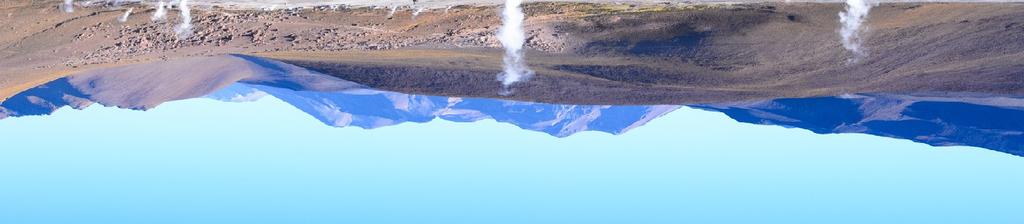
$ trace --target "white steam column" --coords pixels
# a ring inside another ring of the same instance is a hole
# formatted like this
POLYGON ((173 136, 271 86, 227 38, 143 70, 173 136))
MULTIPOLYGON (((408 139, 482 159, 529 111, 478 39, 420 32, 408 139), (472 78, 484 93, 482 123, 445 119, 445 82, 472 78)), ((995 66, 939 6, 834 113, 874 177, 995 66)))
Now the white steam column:
POLYGON ((118 21, 122 23, 127 22, 127 21, 129 17, 133 11, 133 8, 129 8, 129 9, 125 11, 125 12, 122 16, 118 18, 118 21))
POLYGON ((846 11, 839 13, 841 28, 839 32, 840 33, 843 47, 853 54, 851 62, 856 62, 868 55, 862 48, 862 40, 861 33, 863 32, 862 27, 872 7, 878 3, 873 0, 846 0, 846 11))
POLYGON ((73 0, 64 0, 64 1, 61 7, 66 13, 70 13, 74 12, 73 0))
POLYGON ((391 19, 389 18, 393 18, 393 17, 396 12, 398 8, 398 6, 392 6, 391 5, 390 10, 387 15, 386 18, 391 19))
POLYGON ((162 0, 158 2, 158 3, 155 11, 151 18, 152 21, 156 21, 164 19, 166 15, 166 3, 162 0))
POLYGON ((503 85, 502 95, 507 95, 512 93, 510 86, 514 83, 528 80, 535 72, 530 70, 525 62, 523 48, 525 44, 525 34, 523 28, 523 24, 525 19, 525 15, 521 10, 520 5, 523 0, 506 0, 502 13, 503 24, 497 34, 499 39, 505 50, 505 55, 503 60, 504 66, 503 72, 498 75, 498 79, 503 85))
POLYGON ((183 39, 188 38, 191 34, 191 27, 192 29, 190 10, 187 5, 187 0, 180 0, 179 5, 180 15, 182 20, 178 27, 175 28, 175 31, 179 39, 183 39))

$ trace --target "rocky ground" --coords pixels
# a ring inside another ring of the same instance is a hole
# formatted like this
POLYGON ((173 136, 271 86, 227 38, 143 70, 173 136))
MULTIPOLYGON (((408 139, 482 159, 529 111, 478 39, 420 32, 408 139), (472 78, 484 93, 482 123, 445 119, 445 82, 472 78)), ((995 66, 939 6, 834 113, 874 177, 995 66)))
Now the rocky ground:
MULTIPOLYGON (((516 99, 546 101, 579 101, 591 103, 668 103, 837 94, 853 92, 900 92, 913 91, 1024 94, 1024 3, 947 4, 882 4, 871 13, 866 41, 870 56, 853 64, 837 39, 837 13, 843 9, 840 4, 802 3, 702 4, 621 4, 533 3, 526 5, 528 60, 539 73, 534 80, 517 86, 516 99)), ((462 6, 427 9, 400 7, 393 13, 386 7, 335 8, 323 7, 294 10, 232 10, 212 8, 192 10, 193 30, 186 36, 173 32, 180 19, 177 10, 170 10, 166 19, 152 21, 152 6, 135 4, 79 8, 72 13, 60 12, 59 1, 18 1, 4 2, 0 10, 0 98, 54 78, 86 70, 120 65, 208 55, 248 54, 274 58, 383 89, 420 93, 500 98, 494 77, 500 68, 500 45, 494 35, 500 24, 496 6, 462 6), (129 7, 135 12, 124 23, 117 20, 129 7)))

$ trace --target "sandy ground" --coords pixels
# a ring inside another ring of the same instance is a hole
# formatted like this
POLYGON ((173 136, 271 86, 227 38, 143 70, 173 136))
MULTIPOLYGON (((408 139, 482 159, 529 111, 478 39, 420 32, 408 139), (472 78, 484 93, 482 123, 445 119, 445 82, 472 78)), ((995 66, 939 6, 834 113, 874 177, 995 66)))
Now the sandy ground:
MULTIPOLYGON (((851 92, 944 91, 1022 94, 1024 44, 1024 5, 1016 3, 982 4, 884 4, 873 11, 865 41, 872 56, 857 64, 848 64, 848 54, 839 46, 837 13, 842 10, 842 4, 794 3, 737 3, 663 4, 638 4, 531 3, 527 5, 528 59, 539 73, 538 78, 521 86, 519 99, 544 101, 581 100, 589 102, 638 103, 681 102, 788 96, 834 95, 851 92), (615 97, 631 93, 636 97, 615 97)), ((419 1, 415 7, 433 8, 418 12, 406 5, 390 16, 388 7, 337 8, 321 7, 302 10, 231 10, 199 7, 193 11, 194 30, 184 39, 172 31, 179 20, 177 10, 170 10, 166 19, 152 22, 150 6, 131 3, 118 6, 79 7, 72 13, 61 13, 57 1, 5 1, 0 8, 0 99, 52 79, 87 70, 178 58, 238 53, 271 57, 383 89, 430 94, 496 97, 494 77, 500 65, 500 45, 493 36, 500 23, 493 1, 419 1), (136 8, 126 22, 116 20, 129 8, 136 8), (455 4, 484 4, 473 6, 445 7, 455 4)), ((401 4, 397 1, 372 1, 378 5, 401 4)), ((371 1, 344 1, 353 6, 371 1)), ((311 1, 287 1, 298 5, 311 1)), ((196 1, 198 5, 217 1, 196 1)))
MULTIPOLYGON (((326 6, 367 7, 403 7, 437 9, 455 6, 489 6, 505 4, 503 0, 419 0, 415 1, 409 0, 190 0, 190 4, 201 8, 210 7, 218 7, 230 9, 281 9, 326 6)), ((766 3, 833 3, 844 2, 844 0, 524 0, 523 3, 546 3, 557 2, 603 4, 718 4, 722 3, 737 4, 766 3)), ((878 0, 879 3, 973 3, 996 2, 1024 2, 1024 0, 878 0)), ((137 2, 152 5, 158 1, 131 0, 123 0, 119 2, 137 2)), ((95 4, 112 1, 99 1, 93 0, 87 4, 95 4)))

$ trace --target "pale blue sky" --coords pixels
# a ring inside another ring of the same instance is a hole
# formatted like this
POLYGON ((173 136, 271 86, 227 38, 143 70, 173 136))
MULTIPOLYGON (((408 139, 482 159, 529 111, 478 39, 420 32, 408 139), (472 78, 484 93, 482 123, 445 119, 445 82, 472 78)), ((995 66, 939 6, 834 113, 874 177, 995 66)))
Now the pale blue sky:
POLYGON ((440 120, 424 124, 409 123, 372 130, 330 127, 278 100, 270 97, 251 103, 226 103, 203 98, 172 102, 146 112, 94 106, 82 111, 64 108, 52 116, 0 119, 0 223, 688 223, 1023 223, 1020 207, 1024 202, 1024 158, 973 147, 933 147, 909 141, 858 134, 818 135, 804 130, 736 123, 720 113, 683 108, 620 136, 587 131, 562 139, 496 122, 456 123, 440 120))

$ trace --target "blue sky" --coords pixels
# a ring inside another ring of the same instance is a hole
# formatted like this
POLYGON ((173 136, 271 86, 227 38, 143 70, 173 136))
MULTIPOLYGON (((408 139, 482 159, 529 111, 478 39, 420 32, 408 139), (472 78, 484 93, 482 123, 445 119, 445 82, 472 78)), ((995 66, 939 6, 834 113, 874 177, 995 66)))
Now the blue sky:
POLYGON ((684 223, 1024 223, 1019 207, 1024 199, 1024 158, 972 147, 933 147, 909 141, 858 134, 817 135, 805 130, 737 123, 719 113, 683 108, 620 136, 586 131, 563 139, 492 121, 457 123, 439 120, 423 124, 404 124, 371 130, 330 127, 276 99, 266 98, 251 103, 226 103, 203 98, 171 102, 147 112, 94 106, 82 111, 62 109, 52 116, 0 119, 0 223, 684 223))

